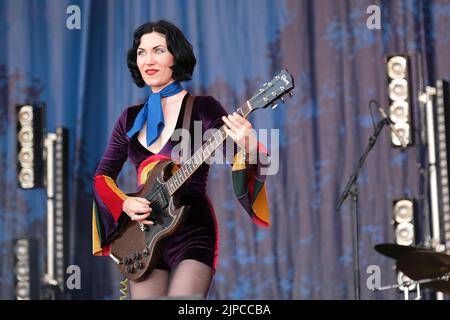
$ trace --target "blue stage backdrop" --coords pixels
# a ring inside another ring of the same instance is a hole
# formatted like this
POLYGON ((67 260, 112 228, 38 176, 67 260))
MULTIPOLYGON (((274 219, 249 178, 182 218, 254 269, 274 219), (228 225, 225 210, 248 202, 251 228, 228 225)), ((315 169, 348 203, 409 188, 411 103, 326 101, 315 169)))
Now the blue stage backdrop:
MULTIPOLYGON (((230 112, 283 67, 295 76, 295 97, 275 110, 254 112, 250 118, 256 129, 279 129, 280 147, 269 151, 280 156, 279 173, 267 178, 267 188, 272 216, 271 227, 266 229, 255 226, 233 198, 229 166, 214 165, 210 168, 209 193, 215 206, 220 230, 218 269, 208 299, 350 299, 354 298, 351 218, 349 200, 338 213, 334 210, 338 197, 364 149, 373 129, 368 103, 371 98, 387 104, 385 55, 391 53, 425 54, 425 83, 450 76, 450 3, 446 1, 390 1, 199 0, 94 1, 64 0, 0 0, 0 299, 14 299, 12 240, 21 236, 33 236, 43 241, 46 229, 46 201, 44 189, 25 191, 17 187, 15 167, 16 161, 15 105, 28 101, 45 101, 47 131, 52 132, 60 125, 70 130, 69 194, 70 198, 70 234, 69 263, 81 267, 81 289, 71 291, 71 297, 79 299, 118 299, 121 278, 111 259, 91 256, 91 181, 115 121, 124 108, 145 98, 145 91, 133 85, 126 63, 126 52, 131 45, 133 29, 149 20, 168 19, 180 27, 194 46, 198 64, 188 88, 194 95, 213 95, 230 112), (368 29, 366 8, 373 4, 381 7, 381 29, 368 29), (78 5, 81 15, 80 29, 67 29, 68 5, 78 5)), ((418 169, 421 151, 415 146, 402 153, 391 147, 388 132, 384 130, 359 176, 360 206, 360 255, 362 299, 395 299, 403 297, 394 290, 374 293, 366 287, 367 267, 374 264, 380 267, 382 285, 395 283, 392 261, 376 252, 373 245, 394 241, 391 220, 391 201, 401 196, 418 197, 422 191, 418 169)), ((117 182, 126 193, 136 191, 134 167, 127 163, 117 182)), ((418 107, 415 103, 414 112, 416 118, 418 107)))

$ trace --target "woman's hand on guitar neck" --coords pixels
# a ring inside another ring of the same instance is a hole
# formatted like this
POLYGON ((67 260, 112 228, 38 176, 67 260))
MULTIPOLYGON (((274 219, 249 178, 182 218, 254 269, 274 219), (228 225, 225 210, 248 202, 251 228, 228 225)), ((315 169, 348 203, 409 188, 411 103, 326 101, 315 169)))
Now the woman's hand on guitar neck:
POLYGON ((239 114, 235 112, 233 114, 226 116, 228 117, 223 116, 222 119, 226 125, 224 128, 227 134, 233 139, 236 144, 244 150, 248 154, 252 154, 256 152, 258 143, 256 135, 251 123, 239 114))
POLYGON ((150 201, 144 198, 138 197, 128 197, 123 203, 122 209, 131 219, 140 223, 147 224, 155 224, 149 220, 144 220, 150 216, 152 210, 150 206, 150 201))

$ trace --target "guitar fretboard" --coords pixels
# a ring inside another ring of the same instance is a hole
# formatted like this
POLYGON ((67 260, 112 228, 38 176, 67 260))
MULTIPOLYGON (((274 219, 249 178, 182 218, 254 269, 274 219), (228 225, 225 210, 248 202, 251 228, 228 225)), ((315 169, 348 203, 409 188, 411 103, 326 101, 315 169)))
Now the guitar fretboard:
MULTIPOLYGON (((175 174, 166 181, 166 186, 170 194, 173 195, 186 181, 213 153, 218 147, 222 145, 227 135, 224 129, 225 124, 219 129, 192 155, 179 169, 175 174)), ((245 105, 238 108, 236 112, 240 113, 245 119, 252 110, 250 103, 247 101, 245 105)))

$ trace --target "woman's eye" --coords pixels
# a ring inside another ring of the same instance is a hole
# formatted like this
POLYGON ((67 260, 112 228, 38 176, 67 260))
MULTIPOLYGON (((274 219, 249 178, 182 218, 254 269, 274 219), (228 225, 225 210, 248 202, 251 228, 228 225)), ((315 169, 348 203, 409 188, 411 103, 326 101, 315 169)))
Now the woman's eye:
POLYGON ((144 51, 140 51, 136 54, 138 54, 138 56, 143 56, 144 55, 144 51))
POLYGON ((159 54, 160 54, 165 52, 163 48, 158 48, 154 51, 159 54))

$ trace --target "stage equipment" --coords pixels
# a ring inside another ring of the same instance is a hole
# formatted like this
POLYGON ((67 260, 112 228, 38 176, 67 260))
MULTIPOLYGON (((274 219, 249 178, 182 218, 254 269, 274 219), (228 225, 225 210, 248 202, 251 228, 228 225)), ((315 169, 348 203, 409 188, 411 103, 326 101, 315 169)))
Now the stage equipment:
POLYGON ((25 104, 17 106, 17 121, 16 125, 17 143, 17 166, 16 164, 18 186, 23 189, 41 188, 43 185, 43 133, 44 129, 43 118, 44 106, 41 104, 25 104))
MULTIPOLYGON (((386 67, 388 83, 387 83, 389 103, 389 116, 394 124, 394 127, 401 136, 406 145, 409 146, 413 144, 413 130, 410 93, 411 92, 410 77, 410 63, 408 55, 392 55, 386 57, 386 67)), ((391 144, 396 147, 401 147, 402 145, 397 135, 391 132, 391 144)))
POLYGON ((14 272, 15 298, 18 300, 31 300, 38 299, 39 285, 39 264, 37 245, 37 240, 30 238, 22 237, 13 241, 14 253, 14 272))
POLYGON ((47 299, 57 298, 61 296, 65 288, 67 237, 68 209, 68 164, 69 160, 68 147, 68 129, 58 127, 55 133, 49 133, 45 140, 45 157, 47 168, 46 182, 47 200, 47 238, 46 245, 47 249, 46 270, 43 280, 45 291, 42 295, 47 299))

